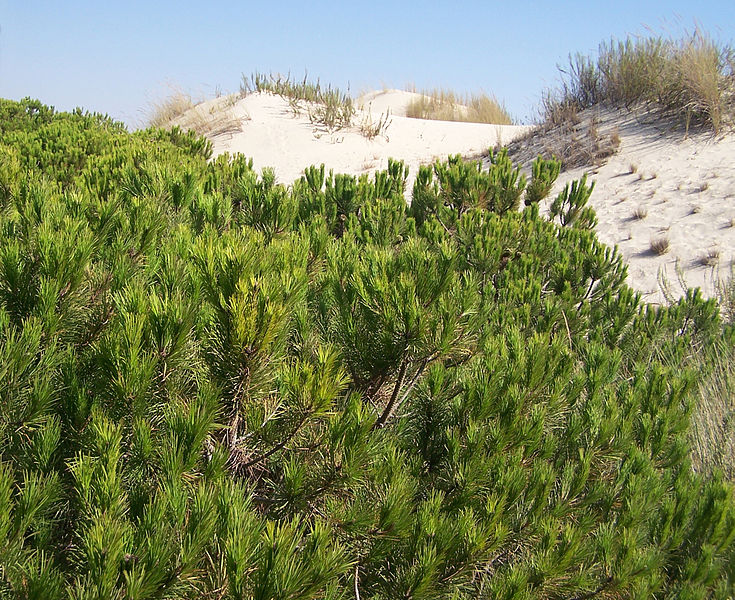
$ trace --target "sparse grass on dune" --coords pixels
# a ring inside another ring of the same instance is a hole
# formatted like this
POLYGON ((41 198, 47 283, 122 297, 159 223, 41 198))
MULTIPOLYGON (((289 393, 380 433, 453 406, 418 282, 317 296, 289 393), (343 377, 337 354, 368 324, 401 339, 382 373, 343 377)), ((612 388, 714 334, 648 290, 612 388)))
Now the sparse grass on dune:
POLYGON ((152 127, 166 127, 173 121, 194 107, 195 105, 190 95, 179 89, 173 89, 171 95, 159 101, 151 103, 147 118, 147 124, 152 127))
POLYGON ((690 124, 701 124, 717 132, 732 119, 735 109, 733 102, 733 87, 735 83, 734 55, 732 47, 718 43, 699 28, 692 33, 678 39, 656 36, 635 38, 631 37, 621 41, 613 40, 601 44, 596 58, 579 54, 570 57, 568 69, 562 70, 563 80, 559 89, 546 92, 542 100, 542 117, 547 123, 556 124, 572 119, 578 111, 602 103, 630 106, 645 105, 680 117, 688 129, 690 124))
POLYGON ((709 363, 706 367, 707 373, 700 381, 692 414, 691 438, 693 467, 699 472, 710 473, 718 469, 728 480, 735 481, 735 358, 731 348, 720 347, 707 352, 707 359, 709 363))
POLYGON ((406 110, 406 116, 413 118, 436 120, 483 123, 507 125, 512 124, 512 120, 505 107, 493 97, 486 94, 468 94, 462 95, 446 89, 422 90, 419 96, 409 104, 406 110))
MULTIPOLYGON (((723 338, 692 344, 687 359, 680 365, 697 374, 690 415, 689 444, 693 471, 709 476, 717 472, 731 482, 735 482, 735 350, 730 342, 723 338)), ((714 302, 723 324, 728 328, 735 326, 735 269, 731 268, 729 274, 722 276, 714 272, 714 302)), ((677 284, 682 291, 690 289, 680 263, 677 259, 676 273, 677 281, 675 285, 663 272, 659 272, 659 284, 668 305, 673 307, 677 302, 674 290, 677 284)), ((719 251, 712 249, 702 258, 715 257, 713 262, 700 260, 700 265, 714 268, 719 260, 719 251)))
POLYGON ((352 98, 346 93, 337 88, 330 85, 323 87, 318 79, 311 82, 306 74, 301 82, 294 79, 289 74, 285 76, 278 74, 267 74, 256 71, 249 76, 242 75, 241 94, 246 95, 253 92, 269 92, 288 99, 292 109, 297 113, 303 110, 302 101, 312 104, 306 108, 311 122, 325 127, 332 130, 350 126, 355 113, 355 108, 352 98))
POLYGON ((229 110, 236 100, 236 96, 225 96, 207 103, 193 101, 190 95, 179 89, 174 89, 172 94, 165 99, 152 103, 147 120, 147 125, 151 127, 167 128, 178 126, 187 131, 193 131, 200 135, 218 135, 226 133, 233 133, 241 130, 241 119, 237 117, 229 110))

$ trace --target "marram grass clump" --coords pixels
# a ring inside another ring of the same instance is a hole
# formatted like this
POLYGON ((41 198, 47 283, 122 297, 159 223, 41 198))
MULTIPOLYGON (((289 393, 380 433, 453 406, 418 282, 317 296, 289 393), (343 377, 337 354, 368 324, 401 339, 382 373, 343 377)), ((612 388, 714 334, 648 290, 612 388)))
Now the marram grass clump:
POLYGON ((462 95, 446 89, 422 90, 418 96, 408 104, 406 111, 406 116, 414 118, 436 120, 484 123, 492 124, 509 125, 513 122, 505 107, 493 97, 484 93, 466 94, 462 95))
POLYGON ((147 126, 158 128, 167 128, 178 127, 186 131, 191 131, 198 135, 205 136, 213 136, 241 131, 243 119, 235 115, 231 109, 238 99, 236 95, 221 96, 208 101, 194 101, 189 94, 179 89, 174 89, 171 95, 161 100, 152 103, 149 109, 146 122, 147 126))
POLYGON ((334 174, 323 165, 307 167, 301 180, 286 188, 242 155, 211 157, 211 142, 176 128, 131 132, 101 115, 61 113, 30 100, 0 103, 0 372, 0 598, 95 599, 285 598, 339 600, 347 598, 725 598, 733 596, 735 501, 712 447, 728 448, 732 428, 719 428, 716 436, 691 436, 690 413, 702 372, 692 357, 713 347, 732 357, 733 338, 715 303, 693 292, 670 307, 650 308, 627 285, 622 255, 597 241, 587 181, 574 182, 555 199, 551 219, 539 213, 539 203, 559 166, 539 159, 529 196, 525 177, 504 151, 493 153, 490 168, 458 158, 421 167, 407 202, 407 168, 396 160, 372 177, 334 174))
POLYGON ((646 106, 674 116, 686 125, 701 124, 717 132, 732 123, 735 112, 733 97, 735 90, 735 53, 732 47, 718 42, 701 29, 679 38, 656 36, 629 37, 624 40, 613 40, 601 43, 596 56, 575 55, 570 57, 568 69, 562 70, 563 78, 560 88, 547 92, 543 101, 543 117, 547 122, 558 123, 568 120, 579 111, 601 103, 628 106, 646 106))

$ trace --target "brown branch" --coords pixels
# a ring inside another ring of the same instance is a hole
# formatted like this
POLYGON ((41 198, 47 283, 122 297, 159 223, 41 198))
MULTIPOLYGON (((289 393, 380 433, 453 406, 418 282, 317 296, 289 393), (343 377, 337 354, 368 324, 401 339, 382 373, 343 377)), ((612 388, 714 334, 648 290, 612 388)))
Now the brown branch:
POLYGON ((402 386, 405 379, 406 370, 405 363, 402 367, 403 371, 398 380, 390 401, 380 418, 372 428, 375 429, 383 427, 387 421, 392 415, 405 401, 409 394, 428 365, 439 357, 439 352, 436 352, 423 360, 422 364, 411 379, 410 383, 406 387, 400 399, 396 401, 398 391, 398 383, 402 386))
POLYGON ((396 406, 396 409, 401 406, 417 382, 419 378, 431 360, 428 358, 423 361, 423 362, 420 368, 419 368, 409 384, 406 389, 400 400, 396 406))
POLYGON ((388 403, 380 416, 373 426, 373 430, 383 427, 392 414, 396 404, 398 394, 405 378, 407 367, 407 360, 404 360, 401 365, 397 379, 390 399, 388 403))
POLYGON ((297 433, 307 419, 308 413, 304 413, 293 430, 287 437, 272 448, 244 464, 239 467, 245 469, 251 467, 260 462, 264 461, 272 455, 285 447, 297 433))

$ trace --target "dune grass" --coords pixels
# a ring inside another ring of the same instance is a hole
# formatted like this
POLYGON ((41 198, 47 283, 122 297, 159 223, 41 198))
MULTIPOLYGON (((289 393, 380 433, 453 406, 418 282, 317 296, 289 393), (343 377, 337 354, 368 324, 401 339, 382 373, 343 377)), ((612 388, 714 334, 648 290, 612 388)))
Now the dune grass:
MULTIPOLYGON (((704 356, 701 371, 704 375, 700 380, 691 419, 692 423, 691 432, 692 455, 693 465, 696 470, 707 473, 718 471, 731 481, 735 481, 735 354, 730 346, 722 343, 708 349, 704 356)), ((716 278, 716 299, 722 319, 729 326, 735 325, 735 272, 731 269, 729 276, 716 278)))
MULTIPOLYGON (((730 342, 720 339, 699 340, 691 346, 686 360, 679 364, 697 374, 692 400, 688 438, 692 470, 708 476, 718 473, 735 483, 735 350, 730 342)), ((714 286, 714 300, 719 317, 726 328, 735 327, 735 268, 725 276, 715 275, 714 286)), ((668 306, 675 306, 678 302, 674 290, 677 284, 682 291, 690 289, 679 260, 676 261, 676 285, 661 271, 659 275, 659 285, 668 306)))
POLYGON ((165 127, 191 109, 195 106, 191 96, 182 90, 174 87, 171 94, 167 97, 158 101, 152 102, 147 117, 147 124, 152 127, 165 127))
POLYGON ((732 47, 719 43, 699 28, 679 39, 661 36, 631 37, 621 41, 613 40, 600 44, 596 58, 579 54, 570 57, 568 68, 562 70, 562 81, 559 88, 545 93, 542 100, 542 117, 546 122, 557 123, 573 118, 576 112, 601 103, 630 106, 643 104, 681 118, 687 127, 691 124, 701 124, 718 133, 732 118, 734 111, 732 94, 735 81, 734 55, 732 47))
POLYGON ((356 111, 350 94, 330 85, 323 87, 318 79, 314 81, 310 81, 307 74, 301 81, 292 78, 290 74, 285 75, 277 74, 267 74, 256 71, 249 76, 242 75, 241 95, 246 95, 253 92, 267 92, 275 94, 287 99, 295 113, 300 113, 305 107, 312 123, 334 130, 350 126, 356 111), (303 102, 307 102, 309 106, 304 107, 303 102))
POLYGON ((193 131, 199 135, 218 135, 226 133, 233 133, 241 130, 241 119, 235 116, 229 109, 237 100, 237 96, 233 95, 219 97, 206 103, 194 101, 191 95, 178 88, 173 88, 172 93, 164 99, 151 103, 146 122, 149 127, 167 128, 178 126, 186 131, 193 131))
POLYGON ((421 95, 411 102, 406 109, 406 116, 413 118, 436 120, 483 123, 507 125, 512 124, 512 120, 505 107, 493 97, 484 93, 468 94, 462 95, 446 89, 441 88, 432 90, 423 90, 417 93, 421 95))

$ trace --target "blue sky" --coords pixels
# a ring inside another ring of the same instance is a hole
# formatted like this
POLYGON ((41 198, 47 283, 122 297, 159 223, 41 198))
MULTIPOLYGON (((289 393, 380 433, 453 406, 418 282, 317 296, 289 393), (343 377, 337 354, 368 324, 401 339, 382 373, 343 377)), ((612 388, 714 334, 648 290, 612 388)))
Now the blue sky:
POLYGON ((533 118, 542 90, 557 81, 557 64, 564 63, 571 52, 593 53, 601 41, 646 32, 646 28, 676 33, 697 23, 719 41, 732 42, 735 38, 735 11, 732 0, 690 2, 637 0, 548 2, 534 1, 484 1, 328 2, 319 0, 242 2, 200 1, 20 1, 0 0, 0 97, 18 99, 29 95, 66 111, 76 106, 107 113, 133 126, 142 122, 149 103, 164 96, 172 83, 196 97, 237 90, 243 73, 259 70, 310 76, 354 92, 386 86, 402 88, 413 83, 417 88, 448 87, 460 91, 493 92, 519 121, 533 118))

